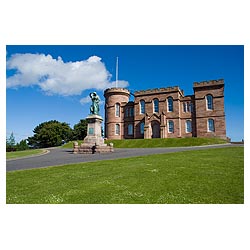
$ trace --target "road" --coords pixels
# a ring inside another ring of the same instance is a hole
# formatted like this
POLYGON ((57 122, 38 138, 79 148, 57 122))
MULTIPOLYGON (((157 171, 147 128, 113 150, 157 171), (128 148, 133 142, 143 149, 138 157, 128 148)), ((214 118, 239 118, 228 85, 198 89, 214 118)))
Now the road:
POLYGON ((224 144, 220 145, 199 146, 191 147, 187 147, 165 148, 142 148, 120 149, 115 149, 113 153, 93 154, 73 154, 72 150, 68 149, 58 148, 50 148, 48 154, 40 155, 39 156, 20 159, 7 160, 6 165, 6 171, 22 170, 27 169, 39 168, 51 166, 63 165, 72 163, 89 162, 103 160, 109 160, 121 158, 126 158, 136 156, 140 156, 158 154, 165 153, 178 152, 192 150, 199 150, 211 148, 219 148, 237 146, 230 144, 224 144))

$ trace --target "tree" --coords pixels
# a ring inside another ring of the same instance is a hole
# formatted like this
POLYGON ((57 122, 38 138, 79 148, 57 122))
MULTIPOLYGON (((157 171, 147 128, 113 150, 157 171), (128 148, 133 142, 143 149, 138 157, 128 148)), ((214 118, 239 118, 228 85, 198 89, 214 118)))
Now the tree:
POLYGON ((86 137, 87 133, 87 124, 88 124, 86 119, 81 119, 78 123, 74 125, 73 132, 73 138, 71 139, 76 140, 82 140, 86 137))
POLYGON ((25 139, 23 140, 21 140, 19 144, 18 142, 16 146, 17 150, 17 151, 21 151, 29 149, 29 147, 27 143, 27 140, 25 139))
POLYGON ((16 150, 15 146, 16 146, 15 138, 13 133, 13 131, 8 139, 6 139, 6 151, 14 151, 16 150))
POLYGON ((51 120, 51 121, 41 123, 38 126, 34 128, 33 133, 34 131, 34 136, 30 137, 28 137, 28 145, 29 145, 36 148, 48 147, 59 146, 65 141, 66 142, 72 139, 72 130, 68 124, 64 122, 59 122, 55 120, 51 120))

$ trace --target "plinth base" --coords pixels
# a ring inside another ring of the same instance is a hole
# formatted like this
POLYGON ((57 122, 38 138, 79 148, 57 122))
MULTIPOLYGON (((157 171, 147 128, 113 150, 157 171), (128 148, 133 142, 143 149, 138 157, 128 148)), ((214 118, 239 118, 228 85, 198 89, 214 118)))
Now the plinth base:
POLYGON ((89 154, 100 153, 104 153, 113 152, 114 150, 113 145, 111 142, 110 145, 105 144, 99 145, 87 143, 83 143, 79 146, 77 142, 74 142, 74 146, 73 153, 76 154, 89 154))

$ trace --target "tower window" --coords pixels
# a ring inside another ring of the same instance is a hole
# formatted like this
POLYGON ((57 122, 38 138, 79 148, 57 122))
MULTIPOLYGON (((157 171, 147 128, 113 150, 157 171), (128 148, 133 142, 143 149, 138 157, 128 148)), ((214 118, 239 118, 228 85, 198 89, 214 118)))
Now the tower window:
POLYGON ((117 103, 115 105, 115 115, 116 117, 120 117, 120 105, 121 104, 117 103))
POLYGON ((212 119, 208 119, 208 132, 214 132, 215 130, 214 124, 214 120, 212 119))
POLYGON ((174 131, 174 122, 171 120, 169 120, 168 123, 168 131, 169 133, 173 133, 174 131))
POLYGON ((206 102, 207 110, 213 110, 213 96, 211 95, 207 95, 206 98, 206 102))
POLYGON ((154 113, 158 113, 159 111, 159 100, 158 99, 154 99, 153 102, 153 107, 154 113))
POLYGON ((116 135, 120 135, 120 125, 119 124, 115 124, 115 133, 116 135))
POLYGON ((140 114, 145 114, 145 101, 144 100, 140 100, 140 114))
POLYGON ((186 133, 191 133, 192 131, 192 124, 191 120, 186 120, 186 133))
POLYGON ((169 97, 167 98, 168 112, 173 112, 173 98, 172 97, 169 97))

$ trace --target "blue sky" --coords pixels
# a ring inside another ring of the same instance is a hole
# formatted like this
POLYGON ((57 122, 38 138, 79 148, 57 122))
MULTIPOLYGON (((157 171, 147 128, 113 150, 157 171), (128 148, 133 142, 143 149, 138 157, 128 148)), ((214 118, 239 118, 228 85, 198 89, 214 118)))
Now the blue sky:
MULTIPOLYGON (((120 46, 75 46, 50 46, 38 45, 32 46, 6 46, 7 56, 6 122, 7 138, 12 131, 17 141, 32 136, 34 127, 43 122, 54 119, 63 122, 69 123, 71 127, 89 114, 89 105, 88 94, 95 89, 103 101, 103 88, 114 86, 116 65, 116 57, 119 56, 119 85, 126 87, 132 92, 139 90, 159 87, 178 86, 187 94, 193 94, 193 82, 223 78, 225 82, 225 106, 227 135, 235 141, 244 139, 244 46, 216 46, 212 45, 188 46, 152 46, 120 46)), ((103 115, 104 108, 102 103, 101 114, 103 115)))

